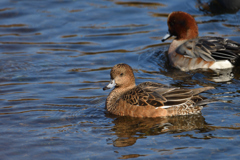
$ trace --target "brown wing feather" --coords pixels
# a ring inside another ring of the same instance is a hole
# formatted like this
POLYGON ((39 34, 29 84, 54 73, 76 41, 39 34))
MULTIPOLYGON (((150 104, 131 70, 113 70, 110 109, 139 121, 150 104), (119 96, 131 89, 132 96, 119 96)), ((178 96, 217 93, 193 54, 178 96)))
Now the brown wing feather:
POLYGON ((145 89, 138 86, 137 86, 124 94, 122 98, 128 103, 132 104, 133 105, 137 105, 142 106, 151 105, 155 107, 159 107, 163 106, 163 104, 166 100, 162 95, 149 89, 145 89))
POLYGON ((174 105, 175 104, 183 103, 182 100, 187 101, 185 100, 189 98, 188 94, 189 90, 173 88, 171 88, 168 86, 162 84, 160 83, 146 82, 140 84, 136 87, 125 93, 122 98, 123 98, 123 100, 130 104, 139 106, 143 106, 150 105, 156 107, 160 107, 164 106, 164 104, 169 102, 169 103, 174 101, 174 105), (180 92, 182 94, 179 94, 179 90, 180 92))
POLYGON ((166 106, 177 105, 185 103, 192 98, 193 94, 193 92, 191 90, 187 89, 177 89, 179 88, 175 89, 171 91, 164 94, 163 95, 167 100, 167 102, 165 104, 166 106))
POLYGON ((171 87, 159 83, 145 82, 146 83, 142 83, 124 94, 122 98, 125 101, 130 104, 139 106, 143 106, 150 105, 156 107, 170 106, 175 105, 179 105, 185 103, 186 103, 190 100, 196 101, 193 99, 197 99, 195 95, 201 92, 211 89, 213 89, 213 87, 207 87, 190 90, 192 89, 169 88, 171 87))

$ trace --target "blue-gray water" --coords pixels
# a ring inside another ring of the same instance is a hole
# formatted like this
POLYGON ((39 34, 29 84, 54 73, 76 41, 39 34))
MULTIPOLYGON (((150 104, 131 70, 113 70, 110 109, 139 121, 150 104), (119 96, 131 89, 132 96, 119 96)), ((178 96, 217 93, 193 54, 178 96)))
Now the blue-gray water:
POLYGON ((240 43, 240 10, 233 13, 214 14, 204 10, 196 1, 182 0, 178 1, 172 0, 135 1, 117 0, 34 0, 1 0, 0 5, 0 118, 0 159, 22 159, 26 160, 39 159, 127 159, 135 158, 148 159, 238 159, 240 147, 240 69, 236 68, 222 75, 207 71, 182 72, 169 66, 165 55, 171 40, 162 43, 161 39, 167 32, 167 15, 173 11, 180 10, 187 12, 193 15, 198 23, 200 36, 219 36, 229 38, 240 43), (217 89, 201 94, 204 96, 221 100, 215 103, 211 103, 204 108, 201 115, 171 117, 173 118, 140 119, 125 117, 116 117, 105 112, 104 106, 105 100, 109 92, 101 90, 108 82, 110 78, 109 74, 111 67, 118 63, 127 63, 133 67, 137 84, 146 81, 152 81, 174 86, 192 88, 204 86, 213 86, 217 89))

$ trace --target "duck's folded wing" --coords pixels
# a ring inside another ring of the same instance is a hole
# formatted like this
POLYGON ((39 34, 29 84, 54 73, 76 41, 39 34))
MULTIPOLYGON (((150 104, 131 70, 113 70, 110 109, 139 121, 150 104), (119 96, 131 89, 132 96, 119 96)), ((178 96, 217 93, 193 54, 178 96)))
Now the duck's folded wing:
POLYGON ((140 85, 127 92, 123 95, 122 99, 128 103, 133 105, 142 106, 150 105, 155 107, 168 108, 174 105, 177 105, 185 103, 187 101, 192 98, 193 95, 191 90, 187 89, 171 88, 167 86, 162 87, 158 88, 150 88, 146 86, 144 88, 140 87, 142 85, 140 85))
POLYGON ((159 83, 153 82, 142 82, 144 83, 140 83, 138 86, 144 89, 148 88, 146 89, 152 89, 165 88, 169 88, 169 86, 159 83))
POLYGON ((130 104, 140 106, 144 106, 151 105, 155 107, 160 107, 164 105, 164 102, 166 102, 166 98, 164 97, 160 94, 150 89, 139 87, 141 86, 137 86, 124 94, 122 98, 125 101, 130 104))
POLYGON ((165 102, 163 107, 161 108, 168 108, 172 106, 183 104, 185 103, 193 97, 193 91, 188 89, 176 89, 178 88, 175 89, 170 91, 165 93, 165 94, 162 95, 166 98, 167 101, 165 102))
POLYGON ((203 38, 198 38, 189 40, 185 42, 177 48, 176 52, 179 54, 186 56, 184 57, 195 58, 199 58, 199 57, 205 60, 206 61, 228 60, 232 60, 236 59, 239 55, 238 50, 239 52, 240 46, 237 42, 219 37, 201 37, 203 38))

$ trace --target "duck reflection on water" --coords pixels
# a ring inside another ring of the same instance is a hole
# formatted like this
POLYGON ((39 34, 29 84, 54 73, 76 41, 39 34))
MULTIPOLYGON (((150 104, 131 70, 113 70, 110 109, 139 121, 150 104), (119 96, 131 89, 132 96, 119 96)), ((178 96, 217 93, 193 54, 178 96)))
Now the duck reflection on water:
POLYGON ((116 116, 108 113, 107 112, 106 117, 111 118, 113 119, 112 123, 115 124, 111 129, 113 135, 115 135, 118 137, 115 139, 111 139, 113 146, 118 147, 123 147, 130 146, 134 145, 137 141, 139 139, 147 138, 149 136, 154 135, 158 135, 166 133, 170 133, 172 134, 185 132, 195 130, 199 130, 199 132, 205 132, 209 131, 208 125, 205 120, 205 119, 201 114, 182 116, 165 117, 153 118, 142 118, 126 117, 116 116))

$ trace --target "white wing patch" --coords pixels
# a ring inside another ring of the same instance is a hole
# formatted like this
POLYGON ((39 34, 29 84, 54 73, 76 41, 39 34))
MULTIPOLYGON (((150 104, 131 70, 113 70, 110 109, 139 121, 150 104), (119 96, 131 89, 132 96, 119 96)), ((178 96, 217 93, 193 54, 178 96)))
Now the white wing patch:
POLYGON ((233 66, 230 61, 226 60, 222 60, 224 61, 218 61, 213 64, 210 68, 213 69, 221 69, 232 68, 233 66))

